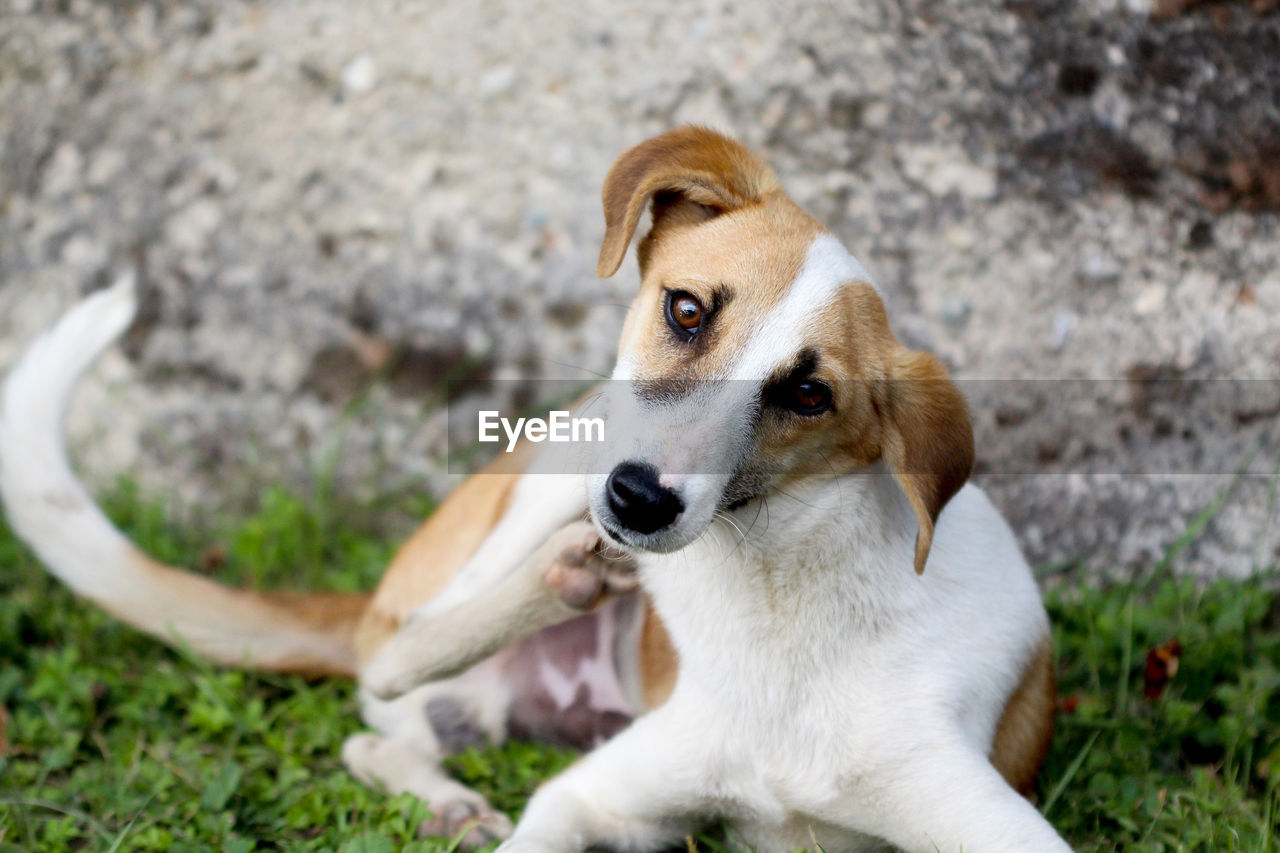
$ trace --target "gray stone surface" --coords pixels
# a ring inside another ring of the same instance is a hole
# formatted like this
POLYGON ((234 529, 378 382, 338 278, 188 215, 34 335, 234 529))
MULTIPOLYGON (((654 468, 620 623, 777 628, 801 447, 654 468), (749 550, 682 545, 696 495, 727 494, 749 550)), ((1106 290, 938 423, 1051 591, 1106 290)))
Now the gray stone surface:
MULTIPOLYGON (((938 352, 962 378, 1037 380, 973 387, 983 480, 1008 513, 1034 560, 1125 572, 1149 568, 1250 457, 1253 470, 1175 567, 1201 573, 1241 573, 1276 560, 1280 523, 1271 523, 1276 440, 1251 457, 1277 424, 1280 341, 1280 18, 1228 2, 1152 20, 1142 0, 781 3, 457 2, 181 3, 8 0, 0 16, 0 368, 78 295, 136 264, 145 287, 144 309, 127 342, 96 371, 74 413, 74 435, 93 480, 129 470, 151 489, 204 503, 240 505, 269 480, 305 484, 333 463, 342 492, 360 501, 402 489, 444 490, 445 377, 566 378, 607 370, 635 269, 603 282, 592 274, 601 227, 598 186, 612 158, 627 145, 681 122, 709 122, 768 154, 792 194, 833 228, 882 281, 900 337, 938 352), (1240 391, 1144 382, 1192 378, 1258 379, 1240 391)), ((514 381, 491 393, 537 394, 514 381)))

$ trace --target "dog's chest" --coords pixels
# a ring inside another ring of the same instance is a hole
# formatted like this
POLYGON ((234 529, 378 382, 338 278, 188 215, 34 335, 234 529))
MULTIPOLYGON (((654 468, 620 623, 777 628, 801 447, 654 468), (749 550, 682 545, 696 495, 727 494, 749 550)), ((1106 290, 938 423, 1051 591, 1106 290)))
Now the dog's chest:
POLYGON ((628 698, 621 671, 628 656, 634 657, 633 617, 636 603, 630 599, 611 603, 599 610, 536 633, 501 653, 500 665, 513 694, 507 723, 513 736, 552 741, 579 748, 594 747, 623 729, 640 709, 628 698))

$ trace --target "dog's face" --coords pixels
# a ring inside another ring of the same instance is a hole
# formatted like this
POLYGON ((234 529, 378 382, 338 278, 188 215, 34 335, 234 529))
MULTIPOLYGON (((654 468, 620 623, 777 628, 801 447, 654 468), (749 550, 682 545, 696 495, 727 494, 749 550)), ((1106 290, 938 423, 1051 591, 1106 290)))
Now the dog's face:
POLYGON ((681 128, 628 150, 612 168, 603 189, 607 229, 599 266, 600 275, 611 275, 619 267, 644 206, 652 201, 654 226, 638 248, 643 284, 623 326, 617 370, 607 392, 611 441, 588 490, 592 515, 605 534, 627 548, 673 551, 700 537, 718 513, 733 510, 803 477, 834 477, 885 458, 920 518, 915 568, 922 570, 938 512, 967 478, 974 457, 965 403, 933 357, 908 351, 893 339, 880 298, 865 269, 823 228, 782 193, 772 172, 736 143, 703 128, 681 128))

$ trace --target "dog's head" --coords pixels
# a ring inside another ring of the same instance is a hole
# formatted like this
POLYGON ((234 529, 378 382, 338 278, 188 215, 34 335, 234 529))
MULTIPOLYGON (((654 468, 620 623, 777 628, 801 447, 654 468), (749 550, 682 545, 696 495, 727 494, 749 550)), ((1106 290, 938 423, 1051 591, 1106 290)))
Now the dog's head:
POLYGON ((704 128, 686 127, 655 137, 623 153, 606 176, 603 192, 606 229, 597 272, 604 278, 617 272, 646 206, 651 204, 653 227, 637 248, 643 284, 625 320, 614 381, 610 383, 610 424, 626 423, 625 437, 608 443, 608 457, 588 485, 592 515, 605 533, 625 547, 657 551, 677 550, 703 534, 717 513, 741 506, 801 478, 837 476, 884 459, 919 518, 914 567, 923 571, 938 513, 967 479, 973 463, 973 440, 965 402, 935 357, 903 348, 891 335, 883 303, 866 270, 831 235, 783 193, 773 172, 737 142, 704 128))

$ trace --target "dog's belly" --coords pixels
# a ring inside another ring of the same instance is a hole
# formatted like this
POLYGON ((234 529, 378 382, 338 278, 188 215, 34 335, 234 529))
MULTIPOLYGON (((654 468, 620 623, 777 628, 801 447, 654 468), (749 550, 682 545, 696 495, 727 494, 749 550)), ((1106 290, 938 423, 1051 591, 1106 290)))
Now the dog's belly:
POLYGON ((500 654, 499 666, 512 693, 508 716, 509 733, 515 737, 543 740, 584 749, 597 745, 623 729, 640 710, 624 688, 625 673, 633 670, 637 644, 636 617, 640 611, 638 595, 609 603, 597 611, 544 630, 525 639, 500 654))

